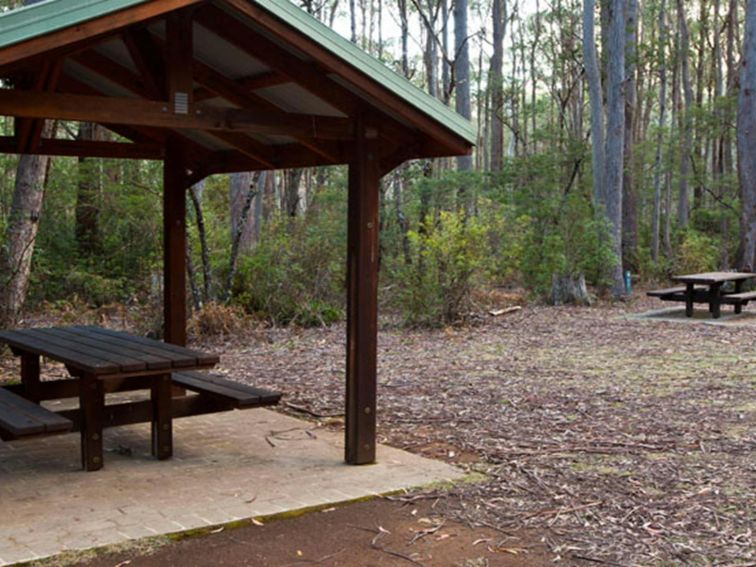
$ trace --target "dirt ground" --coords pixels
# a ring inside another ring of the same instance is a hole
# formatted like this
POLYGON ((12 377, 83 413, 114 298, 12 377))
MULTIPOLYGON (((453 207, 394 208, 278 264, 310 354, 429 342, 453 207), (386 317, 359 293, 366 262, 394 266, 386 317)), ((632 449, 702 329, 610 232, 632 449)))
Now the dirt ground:
POLYGON ((397 565, 408 565, 476 567, 545 567, 551 565, 552 557, 543 545, 527 534, 508 535, 491 529, 473 529, 457 522, 446 520, 434 511, 432 501, 409 503, 375 500, 264 524, 224 530, 206 537, 195 537, 159 547, 143 555, 135 555, 133 551, 105 555, 81 564, 91 567, 124 567, 207 566, 224 565, 266 567, 325 565, 332 567, 385 567, 397 565))
MULTIPOLYGON (((407 505, 383 525, 392 535, 349 528, 353 520, 321 522, 322 515, 282 522, 275 527, 298 541, 309 562, 324 565, 462 565, 481 556, 494 566, 512 558, 523 565, 556 564, 597 565, 756 565, 752 528, 756 522, 756 326, 725 326, 626 319, 626 315, 665 306, 642 297, 626 303, 585 308, 532 306, 467 327, 436 330, 409 330, 385 323, 379 336, 379 441, 480 472, 482 482, 405 496, 407 505), (492 530, 440 540, 428 535, 411 547, 405 541, 415 519, 403 524, 402 514, 426 502, 434 502, 433 512, 450 525, 492 530), (471 543, 481 538, 498 538, 509 533, 530 534, 512 547, 544 546, 544 555, 466 554, 471 543), (370 548, 377 535, 379 544, 407 553, 431 554, 407 559, 370 548), (351 551, 341 551, 337 541, 356 545, 357 563, 341 562, 351 551), (465 551, 456 557, 444 546, 460 541, 465 551)), ((230 337, 199 341, 201 347, 223 353, 220 369, 239 380, 285 392, 282 410, 315 421, 322 427, 343 428, 344 326, 322 329, 257 329, 230 337)), ((230 531, 174 546, 177 555, 196 546, 195 554, 216 549, 220 561, 230 531)), ((356 524, 376 531, 389 503, 360 504, 381 520, 356 524)), ((328 519, 351 514, 348 507, 328 519)), ((248 541, 238 548, 259 549, 248 541)))

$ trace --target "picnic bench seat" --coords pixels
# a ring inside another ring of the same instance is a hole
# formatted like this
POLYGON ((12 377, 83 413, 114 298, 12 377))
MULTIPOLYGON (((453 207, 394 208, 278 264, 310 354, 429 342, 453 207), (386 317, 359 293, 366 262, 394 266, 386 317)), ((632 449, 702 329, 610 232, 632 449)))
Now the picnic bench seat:
POLYGON ((73 422, 66 418, 46 409, 39 405, 5 389, 0 388, 0 439, 9 440, 32 436, 49 435, 70 432, 73 426, 73 422))
MULTIPOLYGON (((647 291, 646 294, 647 296, 656 297, 663 299, 681 294, 684 296, 686 290, 686 286, 680 286, 674 287, 647 291)), ((695 285, 694 288, 695 291, 702 291, 706 290, 706 286, 699 285, 695 285)))
POLYGON ((221 375, 213 373, 190 371, 192 372, 172 372, 172 381, 174 385, 223 402, 231 404, 234 409, 247 409, 266 406, 276 405, 282 397, 280 393, 254 387, 228 379, 221 375))

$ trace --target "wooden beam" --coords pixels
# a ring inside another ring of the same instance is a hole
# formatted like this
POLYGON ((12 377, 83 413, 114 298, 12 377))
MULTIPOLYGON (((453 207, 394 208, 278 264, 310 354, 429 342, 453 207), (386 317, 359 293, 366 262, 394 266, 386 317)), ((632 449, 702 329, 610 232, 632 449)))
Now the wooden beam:
MULTIPOLYGON (((164 152, 162 146, 155 144, 68 140, 60 140, 42 139, 36 147, 30 150, 26 149, 23 153, 34 155, 88 157, 134 159, 162 159, 164 152)), ((17 147, 17 140, 12 137, 0 137, 0 153, 20 153, 17 147)))
POLYGON ((164 168, 163 210, 164 236, 164 341, 185 347, 186 341, 186 202, 187 176, 185 158, 178 143, 169 139, 166 145, 164 168))
POLYGON ((46 58, 80 48, 113 31, 137 23, 143 23, 178 9, 203 2, 203 0, 152 0, 71 26, 26 40, 0 49, 0 76, 26 65, 37 56, 46 58))
POLYGON ((348 191, 347 296, 346 420, 345 460, 349 464, 367 464, 375 461, 376 447, 377 333, 378 250, 379 228, 379 185, 380 181, 379 162, 375 141, 366 137, 366 129, 360 118, 358 122, 354 156, 349 165, 348 191))
MULTIPOLYGON (((102 125, 119 135, 138 143, 157 143, 164 147, 169 133, 177 138, 180 142, 188 159, 195 161, 202 161, 207 159, 211 151, 178 132, 167 131, 163 129, 140 126, 128 126, 103 122, 102 125)), ((59 87, 61 90, 68 93, 92 96, 102 96, 101 92, 71 76, 63 74, 59 87)))
POLYGON ((272 116, 264 111, 249 109, 224 109, 195 104, 195 112, 191 114, 176 114, 169 112, 168 104, 161 102, 127 98, 46 93, 5 89, 0 89, 0 111, 3 115, 117 124, 125 124, 174 129, 189 129, 245 132, 272 135, 282 135, 318 139, 351 139, 353 131, 350 119, 290 113, 285 116, 272 116))
POLYGON ((175 115, 194 115, 193 86, 193 29, 192 24, 193 6, 182 10, 169 13, 166 19, 165 70, 166 90, 171 111, 175 115))

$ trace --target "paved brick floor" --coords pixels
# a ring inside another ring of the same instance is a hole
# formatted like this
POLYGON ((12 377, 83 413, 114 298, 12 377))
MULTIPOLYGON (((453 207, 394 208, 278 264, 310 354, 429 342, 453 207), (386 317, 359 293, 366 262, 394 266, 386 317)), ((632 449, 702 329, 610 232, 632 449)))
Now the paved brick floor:
POLYGON ((56 554, 64 550, 89 548, 156 534, 163 534, 340 501, 461 477, 462 472, 444 463, 425 459, 397 449, 379 447, 377 465, 354 467, 343 464, 343 435, 319 429, 312 424, 266 410, 258 409, 187 418, 175 421, 175 457, 169 461, 158 462, 149 455, 150 434, 148 424, 109 429, 105 435, 105 469, 88 474, 80 470, 78 433, 0 444, 0 566, 56 554))

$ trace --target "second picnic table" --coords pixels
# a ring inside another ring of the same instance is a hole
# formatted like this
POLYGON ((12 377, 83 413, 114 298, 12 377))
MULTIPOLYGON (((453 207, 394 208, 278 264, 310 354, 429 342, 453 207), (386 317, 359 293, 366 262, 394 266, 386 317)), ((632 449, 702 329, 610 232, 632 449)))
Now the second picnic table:
POLYGON ((710 312, 715 319, 720 317, 722 303, 732 305, 736 314, 741 312, 743 306, 752 300, 756 300, 756 291, 742 291, 742 286, 744 282, 756 276, 756 274, 748 272, 707 272, 695 274, 679 275, 670 278, 674 281, 685 284, 684 288, 671 288, 651 291, 647 294, 665 301, 680 301, 686 303, 686 317, 692 317, 694 303, 708 303, 710 312), (723 290, 723 286, 730 282, 734 283, 734 292, 723 290))

